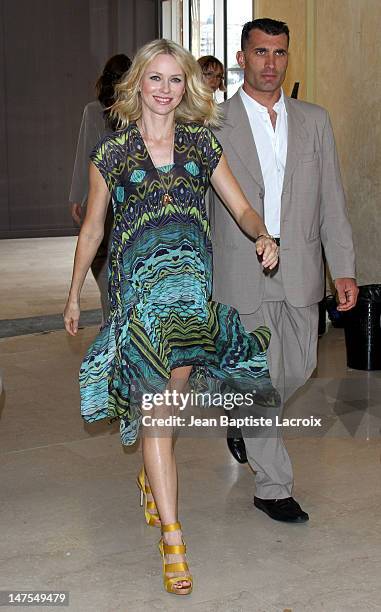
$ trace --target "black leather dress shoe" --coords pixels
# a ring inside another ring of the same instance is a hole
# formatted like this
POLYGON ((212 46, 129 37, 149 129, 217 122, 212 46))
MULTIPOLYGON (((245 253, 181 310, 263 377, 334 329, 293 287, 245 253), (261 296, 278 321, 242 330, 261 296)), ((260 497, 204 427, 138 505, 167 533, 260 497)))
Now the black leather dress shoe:
POLYGON ((227 441, 228 447, 235 460, 241 464, 244 464, 248 462, 245 445, 244 441, 241 434, 241 430, 238 428, 228 427, 227 434, 227 441))
POLYGON ((302 523, 309 520, 308 514, 302 510, 300 506, 292 497, 281 499, 261 499, 254 496, 254 506, 263 511, 271 518, 278 521, 297 523, 302 523))

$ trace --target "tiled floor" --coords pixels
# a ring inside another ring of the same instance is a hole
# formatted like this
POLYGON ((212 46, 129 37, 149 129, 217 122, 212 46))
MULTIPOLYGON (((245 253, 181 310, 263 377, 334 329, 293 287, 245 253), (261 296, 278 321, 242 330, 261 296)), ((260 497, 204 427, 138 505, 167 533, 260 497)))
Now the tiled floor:
MULTIPOLYGON (((0 295, 0 319, 12 319, 33 316, 62 313, 68 289, 70 285, 72 264, 74 256, 76 241, 76 237, 61 237, 59 238, 44 238, 9 240, 0 240, 0 260, 1 264, 0 295)), ((99 304, 97 286, 91 274, 89 274, 84 286, 81 298, 81 306, 83 310, 98 308, 99 304)))
MULTIPOLYGON (((135 478, 141 462, 139 449, 122 449, 116 427, 100 424, 85 427, 78 413, 77 371, 82 357, 97 328, 83 328, 74 340, 61 331, 0 339, 0 349, 4 386, 0 407, 0 480, 1 502, 0 589, 70 591, 70 610, 77 612, 149 612, 153 610, 223 612, 340 612, 381 610, 381 480, 379 435, 381 412, 380 373, 346 371, 343 331, 331 329, 320 341, 319 367, 315 377, 288 407, 287 415, 320 415, 323 425, 318 435, 294 430, 289 432, 287 444, 295 469, 295 496, 311 516, 308 524, 295 526, 275 522, 252 507, 253 478, 249 468, 237 464, 228 454, 224 439, 182 438, 176 446, 180 477, 180 509, 195 585, 193 594, 185 599, 169 595, 162 590, 160 557, 157 550, 158 530, 145 526, 139 505, 135 478)), ((73 238, 2 242, 1 257, 12 263, 17 279, 5 299, 2 286, 13 277, 1 278, 0 319, 61 312, 73 254, 73 238)), ((89 279, 88 308, 98 307, 96 289, 89 279)))

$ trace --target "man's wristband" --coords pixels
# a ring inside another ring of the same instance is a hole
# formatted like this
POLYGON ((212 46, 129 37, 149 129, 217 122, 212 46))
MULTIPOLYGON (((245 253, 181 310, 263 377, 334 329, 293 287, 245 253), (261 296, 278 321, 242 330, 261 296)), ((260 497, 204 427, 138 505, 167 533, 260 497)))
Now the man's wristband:
POLYGON ((266 238, 270 239, 274 242, 276 243, 276 239, 272 236, 268 234, 259 234, 255 240, 255 242, 260 238, 266 238))

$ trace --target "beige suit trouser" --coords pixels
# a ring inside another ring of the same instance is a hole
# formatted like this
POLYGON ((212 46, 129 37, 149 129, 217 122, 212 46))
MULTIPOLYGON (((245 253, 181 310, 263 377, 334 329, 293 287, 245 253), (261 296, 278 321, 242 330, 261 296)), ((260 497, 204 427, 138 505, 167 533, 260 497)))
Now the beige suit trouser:
POLYGON ((281 396, 282 404, 273 414, 273 426, 259 430, 252 427, 241 428, 245 443, 248 460, 251 467, 255 472, 256 496, 262 499, 270 499, 285 498, 291 496, 293 484, 293 474, 291 462, 283 441, 280 427, 276 427, 275 416, 282 417, 284 404, 298 388, 308 380, 316 366, 318 327, 318 303, 305 307, 294 307, 285 298, 280 265, 276 272, 265 277, 265 289, 263 302, 259 310, 251 314, 240 314, 240 318, 246 329, 250 331, 263 324, 269 327, 272 334, 268 354, 268 360, 271 379, 281 396))

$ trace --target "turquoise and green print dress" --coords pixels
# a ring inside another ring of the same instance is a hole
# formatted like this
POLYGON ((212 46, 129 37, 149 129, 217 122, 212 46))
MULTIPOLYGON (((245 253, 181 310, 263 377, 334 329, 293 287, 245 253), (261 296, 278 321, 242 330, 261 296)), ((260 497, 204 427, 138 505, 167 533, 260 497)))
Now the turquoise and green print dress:
POLYGON ((211 300, 212 280, 212 248, 205 199, 211 176, 222 154, 221 145, 209 129, 193 123, 175 125, 174 165, 155 169, 137 125, 131 123, 125 130, 104 137, 90 157, 103 176, 111 195, 114 212, 114 223, 109 264, 110 317, 86 353, 80 372, 81 410, 84 421, 119 418, 122 442, 126 445, 134 443, 137 437, 141 418, 140 402, 142 393, 164 392, 172 369, 193 364, 191 379, 219 385, 224 391, 253 389, 266 396, 265 405, 275 405, 278 400, 269 378, 266 356, 270 335, 268 328, 262 327, 251 333, 246 332, 235 309, 211 300), (172 198, 172 203, 163 204, 164 186, 172 198))

